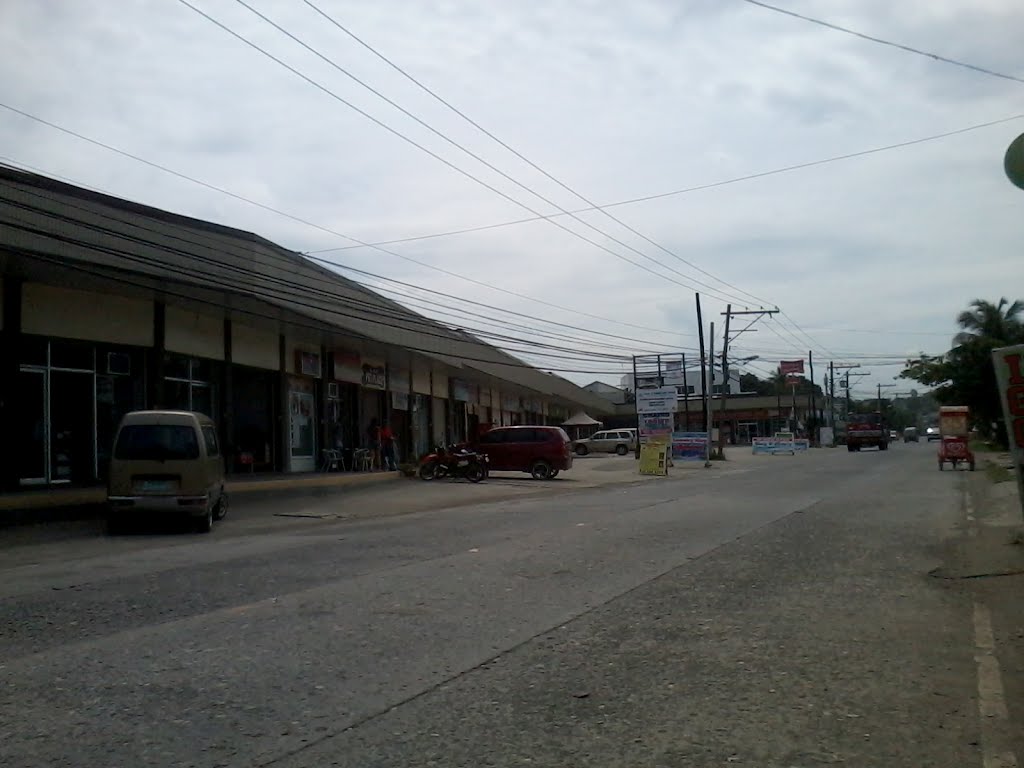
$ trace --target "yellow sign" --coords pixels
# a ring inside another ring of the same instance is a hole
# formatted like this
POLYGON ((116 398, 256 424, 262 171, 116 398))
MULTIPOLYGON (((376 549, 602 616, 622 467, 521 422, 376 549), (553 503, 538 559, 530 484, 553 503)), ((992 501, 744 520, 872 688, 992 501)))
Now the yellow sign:
POLYGON ((668 445, 664 443, 649 442, 641 447, 639 471, 641 475, 667 475, 668 465, 668 445))

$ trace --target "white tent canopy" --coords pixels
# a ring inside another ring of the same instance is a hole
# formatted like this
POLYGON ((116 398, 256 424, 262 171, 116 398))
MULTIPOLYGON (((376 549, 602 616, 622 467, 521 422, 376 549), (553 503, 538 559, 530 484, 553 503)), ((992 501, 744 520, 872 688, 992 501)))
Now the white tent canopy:
POLYGON ((561 426, 577 427, 594 426, 601 426, 602 422, 594 419, 584 412, 580 411, 564 422, 563 422, 561 426))

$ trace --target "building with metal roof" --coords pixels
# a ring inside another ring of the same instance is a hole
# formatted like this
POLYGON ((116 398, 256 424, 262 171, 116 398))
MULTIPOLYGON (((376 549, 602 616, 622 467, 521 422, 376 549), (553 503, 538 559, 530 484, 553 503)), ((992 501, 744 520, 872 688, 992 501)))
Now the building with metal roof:
POLYGON ((12 168, 0 167, 0 411, 5 426, 3 488, 102 480, 116 423, 128 409, 172 407, 205 411, 220 423, 232 470, 305 471, 315 469, 325 448, 352 450, 366 443, 371 422, 391 422, 405 455, 421 453, 435 442, 465 438, 484 426, 529 422, 558 424, 577 409, 600 414, 612 409, 608 401, 527 363, 473 335, 428 318, 308 258, 251 233, 167 212, 12 168))

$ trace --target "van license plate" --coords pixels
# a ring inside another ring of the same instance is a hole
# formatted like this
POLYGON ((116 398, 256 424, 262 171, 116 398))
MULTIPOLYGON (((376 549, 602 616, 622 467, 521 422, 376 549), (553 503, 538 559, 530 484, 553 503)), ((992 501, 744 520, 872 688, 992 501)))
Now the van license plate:
POLYGON ((141 483, 141 491, 149 493, 158 493, 169 492, 175 490, 175 485, 174 481, 168 480, 148 480, 141 483))

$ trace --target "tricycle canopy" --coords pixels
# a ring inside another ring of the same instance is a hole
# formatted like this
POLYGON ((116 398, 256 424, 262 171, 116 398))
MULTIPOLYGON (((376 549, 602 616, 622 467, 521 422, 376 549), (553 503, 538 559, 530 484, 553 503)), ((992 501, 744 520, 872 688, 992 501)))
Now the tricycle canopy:
POLYGON ((967 437, 969 433, 969 408, 966 406, 944 406, 939 408, 939 422, 940 432, 942 436, 967 437))

